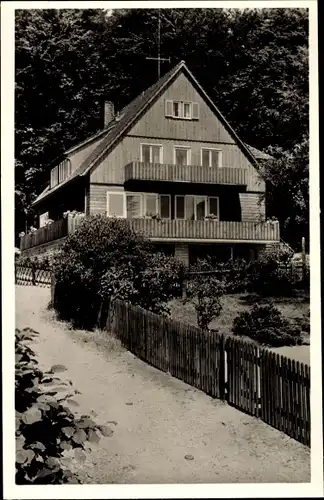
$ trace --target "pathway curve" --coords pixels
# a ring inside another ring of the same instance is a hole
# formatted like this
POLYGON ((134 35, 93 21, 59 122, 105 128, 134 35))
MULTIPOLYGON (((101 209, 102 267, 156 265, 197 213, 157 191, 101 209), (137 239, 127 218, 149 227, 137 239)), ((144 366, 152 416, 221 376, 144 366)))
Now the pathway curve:
POLYGON ((61 375, 67 376, 81 393, 77 397, 81 412, 89 414, 93 410, 97 415, 94 420, 102 424, 113 421, 114 435, 103 439, 92 450, 86 470, 81 471, 85 482, 94 484, 121 483, 191 483, 310 482, 310 456, 309 449, 259 420, 244 414, 222 402, 209 397, 202 392, 146 364, 123 349, 108 335, 101 332, 90 333, 70 330, 66 324, 56 321, 52 312, 47 309, 50 290, 38 287, 16 286, 16 323, 18 328, 31 327, 40 333, 33 347, 39 358, 40 365, 48 370, 54 364, 64 364, 68 370, 61 375))

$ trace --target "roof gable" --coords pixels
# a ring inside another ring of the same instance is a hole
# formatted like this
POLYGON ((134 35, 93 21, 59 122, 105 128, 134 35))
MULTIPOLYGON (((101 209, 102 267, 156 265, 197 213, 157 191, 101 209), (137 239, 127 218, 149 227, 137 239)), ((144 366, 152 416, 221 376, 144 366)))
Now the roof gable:
POLYGON ((78 170, 78 175, 83 175, 87 174, 118 141, 134 124, 143 114, 148 108, 174 80, 182 70, 201 94, 217 117, 221 122, 243 152, 254 165, 258 165, 256 158, 248 147, 240 139, 224 117, 212 101, 186 66, 183 60, 180 63, 167 73, 151 87, 141 94, 128 105, 120 112, 120 116, 105 138, 92 153, 80 166, 78 170))

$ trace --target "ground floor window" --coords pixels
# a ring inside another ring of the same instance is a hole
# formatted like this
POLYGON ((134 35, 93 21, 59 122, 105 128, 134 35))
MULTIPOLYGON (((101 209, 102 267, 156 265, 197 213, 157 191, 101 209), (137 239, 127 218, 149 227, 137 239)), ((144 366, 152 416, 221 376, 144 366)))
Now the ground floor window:
POLYGON ((128 192, 107 192, 107 215, 111 216, 133 218, 158 216, 163 219, 202 220, 209 216, 219 218, 219 198, 215 197, 188 195, 177 195, 150 193, 128 192))
POLYGON ((112 192, 107 192, 107 215, 110 217, 116 217, 121 218, 125 217, 126 213, 125 201, 125 197, 124 193, 112 192))
POLYGON ((198 220, 202 220, 209 215, 213 215, 219 218, 219 198, 217 197, 198 196, 188 195, 180 196, 176 195, 175 200, 175 219, 198 220))

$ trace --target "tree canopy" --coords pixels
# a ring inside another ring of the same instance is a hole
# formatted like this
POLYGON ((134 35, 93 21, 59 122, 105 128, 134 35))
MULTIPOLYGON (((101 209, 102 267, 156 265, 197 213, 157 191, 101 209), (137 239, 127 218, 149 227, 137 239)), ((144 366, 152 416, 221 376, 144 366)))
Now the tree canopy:
MULTIPOLYGON (((98 9, 31 9, 16 11, 16 79, 15 133, 16 231, 24 230, 24 222, 32 200, 45 186, 49 178, 48 164, 66 149, 99 129, 101 125, 100 103, 105 99, 112 100, 118 110, 157 80, 156 62, 145 59, 157 55, 157 9, 118 9, 111 12, 98 9)), ((161 57, 170 57, 171 63, 162 62, 162 74, 181 60, 185 60, 187 65, 242 139, 257 148, 276 151, 282 159, 293 154, 300 147, 307 149, 308 121, 308 9, 202 9, 178 9, 161 9, 161 57)), ((299 159, 294 170, 301 183, 306 182, 308 173, 305 165, 299 168, 299 159)), ((268 176, 271 197, 276 195, 276 183, 272 184, 268 176)), ((271 172, 282 165, 281 159, 277 167, 271 165, 271 172)))

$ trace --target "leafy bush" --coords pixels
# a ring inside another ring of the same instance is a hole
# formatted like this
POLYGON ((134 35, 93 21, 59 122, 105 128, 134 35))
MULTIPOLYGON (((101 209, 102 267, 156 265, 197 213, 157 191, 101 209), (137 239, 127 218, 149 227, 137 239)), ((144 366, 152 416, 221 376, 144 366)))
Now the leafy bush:
POLYGON ((263 305, 255 304, 250 311, 245 311, 241 313, 234 319, 232 331, 236 335, 246 336, 255 340, 261 344, 276 347, 280 346, 301 344, 300 329, 290 323, 274 305, 270 303, 263 305))
POLYGON ((94 327, 97 321, 102 302, 111 299, 118 298, 129 301, 158 313, 167 311, 166 303, 169 299, 172 288, 180 279, 182 266, 174 258, 154 254, 154 249, 149 240, 134 232, 124 219, 109 218, 98 215, 85 218, 75 232, 68 237, 56 259, 55 269, 56 283, 54 306, 62 319, 70 320, 76 326, 90 329, 94 327))
POLYGON ((248 270, 249 264, 242 258, 238 258, 225 262, 219 262, 214 264, 213 267, 215 270, 219 272, 219 277, 224 283, 225 288, 227 293, 242 293, 247 291, 249 282, 248 275, 248 270))
POLYGON ((250 291, 252 291, 264 296, 289 296, 293 294, 293 291, 298 278, 294 269, 291 265, 291 256, 288 250, 275 246, 273 248, 266 251, 261 252, 258 259, 250 264, 247 270, 250 291))
POLYGON ((34 267, 37 269, 51 269, 53 264, 53 257, 50 255, 46 254, 46 255, 27 257, 19 255, 16 259, 15 262, 16 265, 27 267, 34 267))
POLYGON ((187 296, 184 302, 191 302, 195 308, 197 316, 197 323, 200 328, 204 330, 208 330, 209 325, 213 319, 220 315, 222 308, 220 300, 226 288, 223 280, 214 274, 203 274, 214 270, 208 258, 205 260, 199 260, 196 266, 193 266, 191 270, 195 273, 188 283, 187 290, 187 296))
POLYGON ((15 341, 16 372, 15 381, 16 437, 16 484, 48 484, 81 483, 76 471, 72 471, 75 460, 81 462, 86 460, 85 446, 87 442, 97 442, 101 439, 98 432, 105 436, 110 436, 113 432, 109 427, 97 425, 93 420, 86 415, 76 416, 71 409, 78 405, 72 398, 76 392, 72 387, 72 382, 63 382, 54 374, 66 368, 56 364, 49 372, 44 373, 39 369, 37 360, 33 351, 27 344, 38 333, 30 329, 16 330, 15 341))

